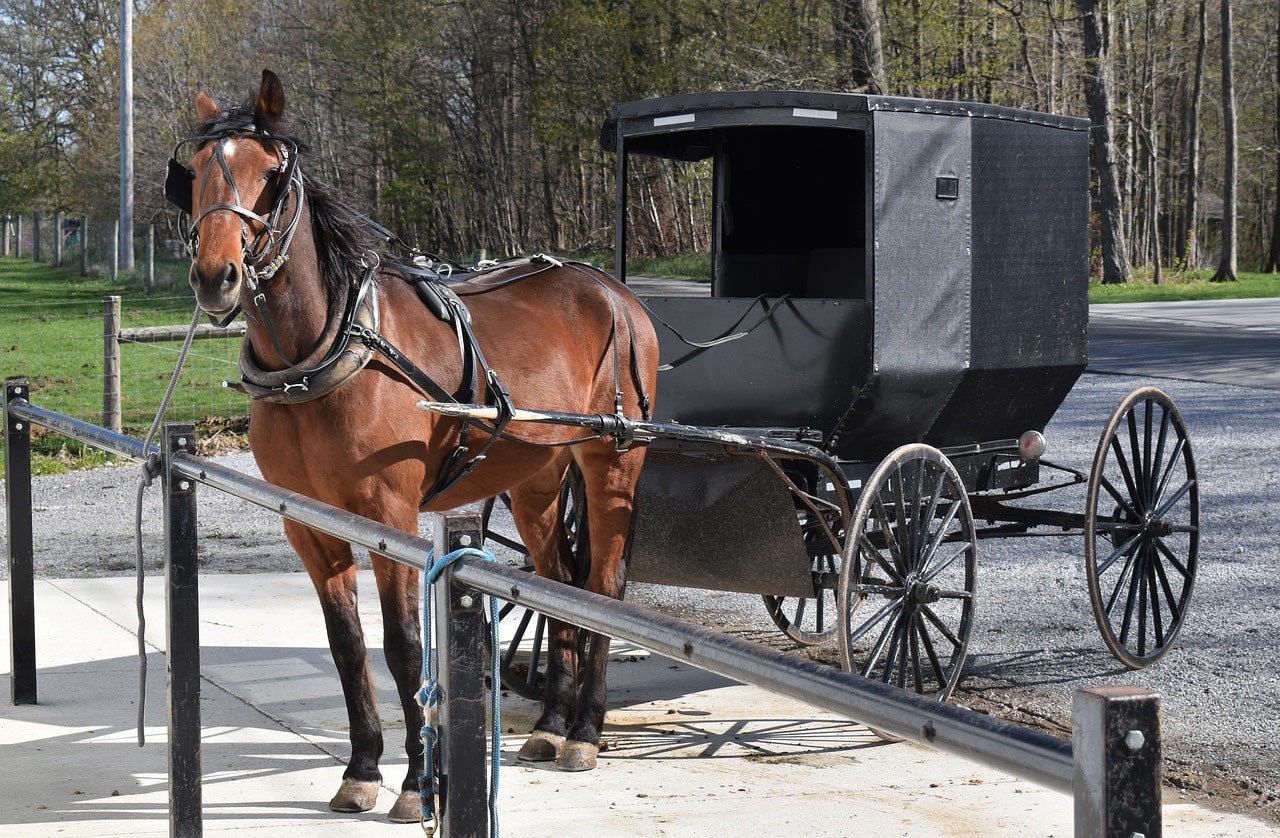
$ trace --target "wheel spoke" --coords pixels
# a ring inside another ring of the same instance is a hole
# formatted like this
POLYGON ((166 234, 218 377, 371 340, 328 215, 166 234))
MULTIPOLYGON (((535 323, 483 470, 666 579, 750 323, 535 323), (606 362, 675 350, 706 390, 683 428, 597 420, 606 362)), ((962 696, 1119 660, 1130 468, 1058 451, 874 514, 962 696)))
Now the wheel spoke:
POLYGON ((934 565, 928 572, 921 575, 922 582, 931 582, 945 571, 959 558, 967 554, 971 549, 972 545, 966 541, 958 547, 956 551, 949 556, 944 560, 934 565))
POLYGON ((1192 573, 1190 569, 1181 562, 1161 539, 1156 542, 1157 548, 1182 576, 1185 580, 1190 581, 1192 577, 1192 573))
POLYGON ((1132 573, 1122 574, 1122 581, 1124 576, 1129 577, 1128 594, 1126 598, 1125 609, 1121 625, 1121 631, 1118 638, 1121 645, 1126 645, 1132 622, 1138 592, 1141 588, 1142 558, 1142 550, 1140 544, 1138 549, 1134 551, 1134 556, 1132 561, 1126 565, 1126 571, 1132 569, 1132 573))
POLYGON ((1111 616, 1120 592, 1133 567, 1137 553, 1136 544, 1133 550, 1127 551, 1126 556, 1126 561, 1120 572, 1110 597, 1105 605, 1104 610, 1108 617, 1111 616))
POLYGON ((1120 556, 1129 554, 1134 546, 1141 540, 1141 532, 1136 532, 1126 541, 1118 547, 1103 561, 1097 564, 1097 575, 1100 577, 1107 572, 1114 563, 1120 556))
POLYGON ((877 496, 874 500, 874 510, 880 527, 880 531, 885 540, 885 545, 896 569, 893 574, 898 580, 905 577, 904 561, 901 554, 902 548, 895 535, 894 525, 888 520, 888 514, 881 498, 877 496))
POLYGON ((928 605, 924 605, 919 609, 924 615, 952 645, 954 650, 958 650, 962 648, 964 644, 960 641, 950 629, 928 605))
MULTIPOLYGON (((1181 609, 1178 597, 1174 593, 1163 563, 1159 560, 1158 556, 1152 555, 1152 563, 1168 606, 1171 624, 1175 624, 1181 620, 1181 609)), ((1163 545, 1156 544, 1163 553, 1163 545)))
POLYGON ((925 693, 923 673, 920 664, 921 657, 918 621, 918 617, 913 614, 909 630, 910 654, 912 675, 915 685, 915 692, 921 694, 925 693))
MULTIPOLYGON (((887 621, 876 643, 868 657, 863 673, 863 677, 871 677, 871 673, 890 639, 891 635, 895 637, 897 633, 896 628, 903 612, 897 611, 892 619, 887 621)), ((890 656, 886 661, 885 679, 887 682, 888 674, 892 667, 892 650, 890 656)))
POLYGON ((1193 480, 1188 480, 1164 503, 1160 507, 1152 513, 1153 518, 1164 518, 1169 512, 1190 490, 1196 486, 1197 481, 1193 480))
POLYGON ((923 645, 935 677, 939 685, 939 689, 944 689, 949 679, 938 656, 926 627, 922 623, 919 628, 921 641, 923 645))
POLYGON ((1127 415, 1127 422, 1129 445, 1129 456, 1128 465, 1131 470, 1131 478, 1126 481, 1133 490, 1133 499, 1145 510, 1147 498, 1144 489, 1143 451, 1138 440, 1137 405, 1127 415))
MULTIPOLYGON (((1151 470, 1152 482, 1149 488, 1154 505, 1158 503, 1159 493, 1157 482, 1164 482, 1155 480, 1155 475, 1164 461, 1164 450, 1172 418, 1171 413, 1162 409, 1160 430, 1155 451, 1151 459, 1151 470)), ((1169 462, 1177 462, 1176 452, 1169 462)))
MULTIPOLYGON (((956 516, 963 506, 961 500, 954 500, 949 505, 937 531, 931 539, 919 569, 923 573, 927 567, 928 559, 934 556, 940 546, 956 516)), ((931 517, 933 512, 931 509, 931 517)))
POLYGON ((888 560, 883 555, 871 542, 869 536, 865 533, 860 533, 858 537, 858 544, 865 558, 869 555, 873 560, 871 564, 879 565, 887 572, 893 581, 901 585, 904 578, 895 565, 888 560))
POLYGON ((1151 623, 1154 644, 1152 652, 1165 645, 1164 636, 1164 625, 1162 619, 1156 567, 1157 563, 1152 551, 1148 551, 1149 560, 1147 564, 1147 601, 1150 607, 1151 623))
POLYGON ((883 606, 874 614, 869 618, 854 632, 850 634, 848 641, 850 645, 859 640, 872 628, 888 613, 900 608, 904 601, 904 597, 900 595, 883 606))
MULTIPOLYGON (((1144 508, 1142 505, 1143 499, 1138 490, 1122 445, 1118 436, 1113 436, 1111 442, 1111 446, 1115 455, 1116 462, 1128 492, 1128 500, 1124 501, 1126 506, 1133 504, 1136 511, 1140 511, 1144 508)), ((1111 488, 1114 495, 1120 500, 1120 496, 1111 488)))
POLYGON ((1100 475, 1100 484, 1108 493, 1120 508, 1130 519, 1137 520, 1142 517, 1132 503, 1130 499, 1124 496, 1112 483, 1105 475, 1100 475))

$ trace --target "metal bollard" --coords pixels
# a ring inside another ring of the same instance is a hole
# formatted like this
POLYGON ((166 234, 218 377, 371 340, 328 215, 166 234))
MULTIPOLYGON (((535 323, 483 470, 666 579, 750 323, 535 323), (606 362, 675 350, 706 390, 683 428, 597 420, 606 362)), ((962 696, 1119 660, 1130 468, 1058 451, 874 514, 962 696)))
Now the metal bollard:
MULTIPOLYGON (((483 838, 489 834, 488 805, 488 774, 486 766, 486 732, 485 689, 487 646, 481 593, 453 582, 453 566, 446 568, 434 588, 433 610, 437 616, 440 701, 438 705, 439 740, 437 750, 439 762, 435 772, 438 838, 460 838, 465 835, 483 838)), ((477 513, 438 515, 433 521, 435 551, 437 558, 462 547, 481 547, 481 520, 477 513)))
POLYGON ((8 407, 16 400, 29 400, 29 386, 26 381, 12 380, 4 384, 4 404, 6 439, 5 480, 10 614, 11 662, 12 669, 11 702, 15 705, 37 704, 34 584, 34 559, 32 517, 31 439, 29 422, 10 416, 8 407))
POLYGON ((174 423, 165 425, 162 447, 165 494, 164 514, 166 585, 166 662, 168 705, 168 750, 170 835, 174 838, 200 838, 202 827, 199 601, 197 578, 197 521, 195 484, 191 479, 175 473, 172 467, 173 455, 180 453, 194 453, 194 424, 174 423))
POLYGON ((1075 831, 1077 838, 1161 838, 1161 773, 1160 698, 1151 691, 1130 687, 1106 687, 1077 690, 1074 697, 1073 728, 1075 831))

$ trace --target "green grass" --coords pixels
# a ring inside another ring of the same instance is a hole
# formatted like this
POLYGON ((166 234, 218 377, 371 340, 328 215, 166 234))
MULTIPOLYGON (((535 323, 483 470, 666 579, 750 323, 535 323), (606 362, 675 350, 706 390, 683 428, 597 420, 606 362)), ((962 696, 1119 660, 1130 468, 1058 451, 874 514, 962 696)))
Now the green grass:
MULTIPOLYGON (((136 280, 118 283, 20 259, 0 258, 0 377, 27 379, 31 384, 33 404, 97 424, 102 422, 103 329, 102 298, 110 294, 122 296, 121 327, 188 324, 195 305, 187 288, 166 288, 148 292, 136 280)), ((240 340, 209 340, 194 343, 166 420, 195 422, 220 429, 233 426, 236 418, 248 412, 247 399, 219 388, 222 379, 233 377, 240 340)), ((142 439, 155 414, 171 379, 180 343, 125 345, 121 347, 123 431, 142 439)), ((89 451, 81 444, 57 434, 33 430, 33 473, 54 473, 72 467, 100 464, 107 455, 89 451)))
POLYGON ((1091 281, 1089 294, 1090 302, 1095 304, 1265 298, 1280 297, 1280 275, 1256 273, 1241 273, 1237 282, 1214 283, 1209 281, 1212 271, 1204 271, 1170 275, 1166 274, 1159 285, 1152 284, 1150 269, 1138 273, 1134 280, 1125 284, 1103 285, 1096 281, 1091 281))

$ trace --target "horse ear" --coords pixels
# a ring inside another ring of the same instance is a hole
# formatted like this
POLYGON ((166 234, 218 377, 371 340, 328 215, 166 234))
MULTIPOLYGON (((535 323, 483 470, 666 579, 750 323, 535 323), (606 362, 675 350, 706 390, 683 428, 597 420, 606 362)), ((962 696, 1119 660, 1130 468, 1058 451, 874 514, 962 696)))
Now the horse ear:
POLYGON ((202 89, 198 92, 195 103, 197 114, 202 121, 210 121, 219 116, 221 112, 219 107, 207 90, 202 89))
POLYGON ((272 122, 276 122, 282 117, 285 105, 283 85, 277 75, 268 69, 264 69, 257 103, 257 113, 272 122))

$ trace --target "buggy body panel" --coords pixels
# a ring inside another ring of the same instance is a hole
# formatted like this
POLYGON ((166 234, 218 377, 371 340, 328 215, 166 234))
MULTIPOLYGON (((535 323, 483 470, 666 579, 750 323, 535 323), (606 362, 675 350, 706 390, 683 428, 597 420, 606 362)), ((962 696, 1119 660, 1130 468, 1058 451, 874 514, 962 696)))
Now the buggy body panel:
POLYGON ((849 94, 776 91, 690 94, 616 105, 602 132, 602 144, 618 153, 618 219, 616 273, 626 281, 629 157, 650 156, 673 161, 712 160, 712 298, 648 300, 657 315, 698 341, 714 337, 758 296, 761 310, 783 294, 790 296, 749 337, 704 350, 689 350, 658 325, 664 362, 684 361, 659 377, 658 417, 705 425, 817 428, 831 454, 846 460, 873 461, 902 443, 921 441, 943 448, 984 440, 1009 439, 1046 425, 1087 364, 1088 121, 1001 107, 849 94))

